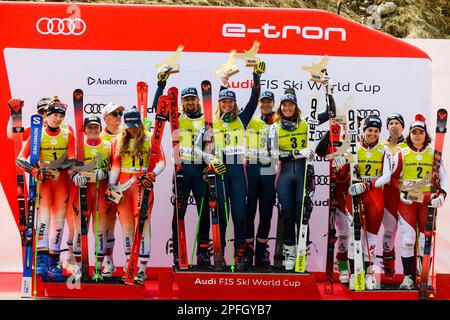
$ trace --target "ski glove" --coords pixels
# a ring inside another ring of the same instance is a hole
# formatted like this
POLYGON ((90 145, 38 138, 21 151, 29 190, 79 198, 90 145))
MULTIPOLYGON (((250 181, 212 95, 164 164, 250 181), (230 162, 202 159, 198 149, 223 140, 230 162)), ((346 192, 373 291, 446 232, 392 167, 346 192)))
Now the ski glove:
POLYGON ((324 89, 327 95, 328 94, 332 94, 333 92, 332 88, 332 83, 331 78, 327 75, 326 74, 323 78, 323 82, 322 84, 324 89))
POLYGON ((212 160, 211 160, 210 164, 213 169, 217 175, 222 175, 226 173, 226 167, 224 163, 220 160, 216 158, 212 160))
POLYGON ((72 174, 72 180, 76 186, 86 186, 86 185, 88 181, 87 177, 81 175, 80 173, 76 172, 72 174))
POLYGON ((334 156, 333 166, 339 169, 343 167, 347 162, 347 161, 344 157, 340 156, 336 156, 335 158, 334 156))
POLYGON ((411 200, 407 199, 407 192, 401 192, 400 195, 400 199, 403 203, 407 205, 410 205, 414 202, 411 200))
POLYGON ((104 170, 100 169, 94 169, 93 172, 95 173, 96 177, 97 180, 102 181, 106 179, 107 179, 108 175, 104 170))
POLYGON ((42 182, 42 183, 53 178, 53 175, 49 172, 48 172, 44 169, 36 167, 34 167, 31 172, 32 176, 34 177, 36 181, 42 182))
POLYGON ((116 197, 114 197, 112 193, 113 189, 113 185, 109 185, 105 192, 105 196, 106 202, 111 203, 113 202, 117 204, 123 199, 123 193, 121 192, 117 192, 118 196, 116 197))
POLYGON ((156 178, 156 176, 153 171, 139 177, 138 180, 138 184, 140 187, 147 188, 152 188, 156 178))
POLYGON ((254 73, 261 75, 261 74, 265 73, 266 66, 264 61, 261 61, 257 63, 254 67, 254 73))
POLYGON ((169 76, 169 72, 171 68, 167 65, 163 65, 158 69, 158 73, 157 78, 158 76, 158 81, 161 81, 166 82, 169 76))
POLYGON ((439 207, 443 206, 445 199, 444 194, 440 193, 439 194, 435 194, 431 197, 431 201, 430 203, 431 207, 436 208, 441 208, 439 207))
POLYGON ((8 105, 12 114, 13 111, 16 112, 23 108, 24 102, 23 100, 17 99, 11 99, 8 101, 8 105))
POLYGON ((359 195, 366 191, 371 189, 372 187, 373 186, 369 183, 365 182, 359 182, 354 184, 353 184, 349 187, 348 191, 351 196, 354 196, 359 195))
POLYGON ((310 149, 302 149, 300 150, 292 150, 292 155, 294 159, 298 159, 305 158, 309 161, 314 161, 316 155, 314 151, 310 149))

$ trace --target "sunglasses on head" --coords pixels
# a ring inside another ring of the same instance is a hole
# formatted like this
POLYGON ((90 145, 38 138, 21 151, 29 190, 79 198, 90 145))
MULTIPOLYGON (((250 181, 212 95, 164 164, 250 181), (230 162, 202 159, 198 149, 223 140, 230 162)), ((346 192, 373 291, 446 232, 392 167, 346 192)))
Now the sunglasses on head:
POLYGON ((114 116, 112 117, 122 116, 123 114, 123 112, 119 111, 121 112, 113 111, 115 112, 111 112, 110 115, 114 116))

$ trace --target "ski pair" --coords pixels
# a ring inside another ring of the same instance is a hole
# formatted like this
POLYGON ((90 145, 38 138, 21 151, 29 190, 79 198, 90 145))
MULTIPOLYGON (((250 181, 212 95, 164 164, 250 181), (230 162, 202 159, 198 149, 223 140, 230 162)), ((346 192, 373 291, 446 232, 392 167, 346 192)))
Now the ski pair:
MULTIPOLYGON (((24 249, 25 243, 25 237, 24 233, 26 226, 26 220, 25 183, 25 179, 23 171, 16 165, 16 177, 17 189, 16 196, 18 203, 19 212, 18 221, 19 230, 21 235, 22 241, 22 246, 24 249)), ((14 147, 14 152, 15 158, 17 158, 22 148, 24 128, 22 122, 22 111, 24 103, 21 99, 18 105, 11 103, 9 105, 12 122, 12 127, 14 147)))
MULTIPOLYGON (((33 242, 35 242, 37 247, 37 240, 35 240, 35 220, 38 221, 35 217, 38 205, 35 204, 39 202, 39 184, 30 172, 29 180, 28 203, 28 216, 26 222, 26 228, 24 232, 25 248, 23 268, 22 289, 22 297, 31 297, 33 284, 32 282, 33 276, 32 272, 33 256, 33 242)), ((30 143, 30 165, 33 166, 37 164, 39 160, 40 152, 41 139, 43 127, 43 117, 40 115, 33 115, 31 118, 30 143)), ((36 271, 36 263, 37 255, 35 251, 35 273, 36 271)), ((34 293, 36 296, 36 281, 34 284, 34 293)), ((36 279, 36 274, 34 278, 36 279)))
MULTIPOLYGON (((175 88, 169 88, 168 93, 171 103, 171 117, 170 117, 172 133, 172 144, 174 155, 175 168, 174 172, 175 192, 175 199, 174 208, 177 221, 178 248, 179 262, 179 269, 188 269, 188 258, 186 246, 186 238, 184 218, 179 215, 179 211, 183 205, 183 200, 186 195, 181 194, 181 186, 183 175, 183 169, 179 155, 179 141, 178 106, 177 102, 178 90, 175 88)), ((208 167, 206 174, 206 179, 209 197, 209 206, 211 211, 212 225, 213 251, 214 266, 218 269, 222 268, 224 264, 220 234, 219 220, 217 202, 216 174, 212 168, 208 167)), ((212 87, 210 81, 205 80, 201 82, 202 99, 204 112, 205 126, 204 124, 205 133, 204 140, 207 147, 213 144, 213 133, 212 94, 212 87)))
MULTIPOLYGON (((430 271, 431 259, 431 247, 435 248, 436 243, 432 243, 435 234, 436 224, 436 217, 437 209, 433 207, 431 207, 429 203, 424 235, 425 235, 425 241, 423 253, 422 268, 419 285, 419 300, 425 300, 429 298, 428 291, 428 280, 430 271)), ((436 132, 432 171, 431 186, 431 196, 437 193, 439 189, 439 172, 442 161, 442 155, 447 123, 448 113, 446 109, 441 108, 437 112, 436 132)))
MULTIPOLYGON (((307 255, 308 225, 311 214, 313 210, 313 203, 312 199, 315 191, 314 162, 306 158, 304 175, 303 196, 303 203, 300 218, 300 224, 298 232, 298 238, 296 255, 295 272, 299 272, 303 273, 306 272, 307 255)), ((318 91, 311 91, 310 102, 310 110, 307 121, 308 125, 308 134, 307 147, 311 148, 315 141, 315 129, 318 124, 317 115, 317 109, 319 98, 318 91)))

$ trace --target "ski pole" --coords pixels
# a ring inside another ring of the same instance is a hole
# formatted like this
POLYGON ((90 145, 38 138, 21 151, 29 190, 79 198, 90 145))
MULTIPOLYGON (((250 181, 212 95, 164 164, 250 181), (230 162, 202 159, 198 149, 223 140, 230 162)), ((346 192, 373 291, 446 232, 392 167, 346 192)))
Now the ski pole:
MULTIPOLYGON (((224 206, 226 218, 226 227, 228 238, 227 240, 230 254, 230 258, 231 270, 233 273, 235 268, 234 266, 234 262, 233 255, 234 257, 233 248, 231 245, 230 237, 229 217, 227 202, 227 199, 225 189, 225 187, 224 174, 220 175, 222 183, 223 194, 224 200, 224 206)), ((222 162, 222 156, 221 149, 220 145, 218 145, 217 150, 218 156, 219 154, 219 158, 222 162)))
MULTIPOLYGON (((33 294, 35 298, 37 294, 37 264, 38 239, 39 237, 39 217, 40 197, 40 182, 36 180, 36 198, 35 219, 35 238, 34 236, 35 244, 34 265, 34 289, 33 294)), ((34 179, 33 176, 32 179, 34 179)))
MULTIPOLYGON (((98 282, 98 275, 99 273, 97 265, 98 265, 98 240, 99 234, 98 230, 99 226, 98 227, 99 219, 99 184, 100 182, 97 175, 96 176, 96 192, 97 190, 96 199, 96 218, 95 237, 95 272, 94 270, 96 282, 98 282)), ((99 169, 98 165, 99 161, 97 161, 97 169, 99 169)))
POLYGON ((192 269, 193 265, 193 262, 194 258, 195 250, 197 243, 198 236, 201 218, 204 204, 204 201, 206 193, 206 189, 207 185, 205 183, 205 190, 203 196, 201 200, 200 209, 200 211, 198 215, 198 219, 196 227, 196 231, 195 234, 193 247, 191 257, 191 261, 190 266, 192 269))

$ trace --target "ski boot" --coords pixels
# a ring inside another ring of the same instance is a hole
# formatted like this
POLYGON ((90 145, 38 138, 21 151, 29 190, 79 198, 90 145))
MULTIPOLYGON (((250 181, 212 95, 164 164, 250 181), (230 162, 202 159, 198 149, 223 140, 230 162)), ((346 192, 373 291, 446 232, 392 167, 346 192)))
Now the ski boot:
POLYGON ((246 242, 245 247, 245 264, 246 268, 250 268, 253 266, 254 252, 254 243, 253 241, 251 242, 246 242))
POLYGON ((99 271, 95 272, 94 270, 94 273, 91 279, 96 282, 102 282, 104 279, 103 275, 99 271))
POLYGON ((200 243, 197 249, 197 268, 201 270, 205 270, 210 268, 211 266, 211 256, 210 247, 209 243, 200 243))
POLYGON ((60 265, 58 265, 59 257, 49 257, 49 267, 47 268, 46 277, 45 275, 46 281, 55 282, 62 282, 65 280, 63 274, 62 275, 62 270, 60 265))
POLYGON ((294 245, 290 246, 286 245, 283 245, 283 250, 285 259, 284 262, 285 270, 290 271, 294 270, 295 265, 296 261, 296 246, 294 245))
POLYGON ((365 283, 365 289, 368 290, 375 290, 377 288, 377 284, 375 276, 372 274, 366 274, 365 277, 364 281, 365 283))
POLYGON ((166 243, 166 254, 172 253, 173 255, 173 265, 176 270, 179 270, 179 264, 178 251, 177 240, 169 239, 166 243))
POLYGON ((395 267, 395 253, 393 250, 390 252, 383 252, 383 265, 385 277, 385 283, 390 284, 394 283, 395 267))
POLYGON ((270 267, 270 260, 269 255, 270 257, 270 253, 268 250, 268 245, 269 244, 257 241, 256 240, 255 259, 255 266, 258 267, 263 267, 265 268, 270 267))
POLYGON ((337 260, 338 269, 339 275, 339 281, 343 284, 349 283, 349 274, 348 265, 348 261, 341 260, 337 260))
POLYGON ((101 274, 103 278, 111 278, 116 271, 116 268, 113 261, 111 260, 112 261, 107 261, 104 265, 104 266, 103 270, 101 274))
POLYGON ((235 265, 235 269, 237 272, 241 272, 246 270, 246 266, 245 262, 246 258, 245 254, 246 246, 245 244, 240 244, 242 245, 236 245, 235 248, 235 255, 234 259, 235 265))
POLYGON ((355 278, 355 274, 351 274, 351 275, 349 279, 349 288, 350 290, 354 290, 354 284, 355 278))
POLYGON ((135 283, 142 285, 143 285, 146 279, 146 273, 143 271, 139 271, 134 279, 135 283))
POLYGON ((413 290, 415 286, 413 279, 409 275, 405 275, 402 282, 399 287, 399 289, 404 290, 413 290))
POLYGON ((65 259, 63 263, 63 268, 69 273, 73 275, 75 274, 78 269, 78 267, 75 258, 73 254, 68 254, 65 259))
POLYGON ((48 262, 49 258, 47 253, 43 254, 38 253, 37 258, 37 264, 36 275, 44 279, 46 275, 46 271, 48 266, 48 262))

